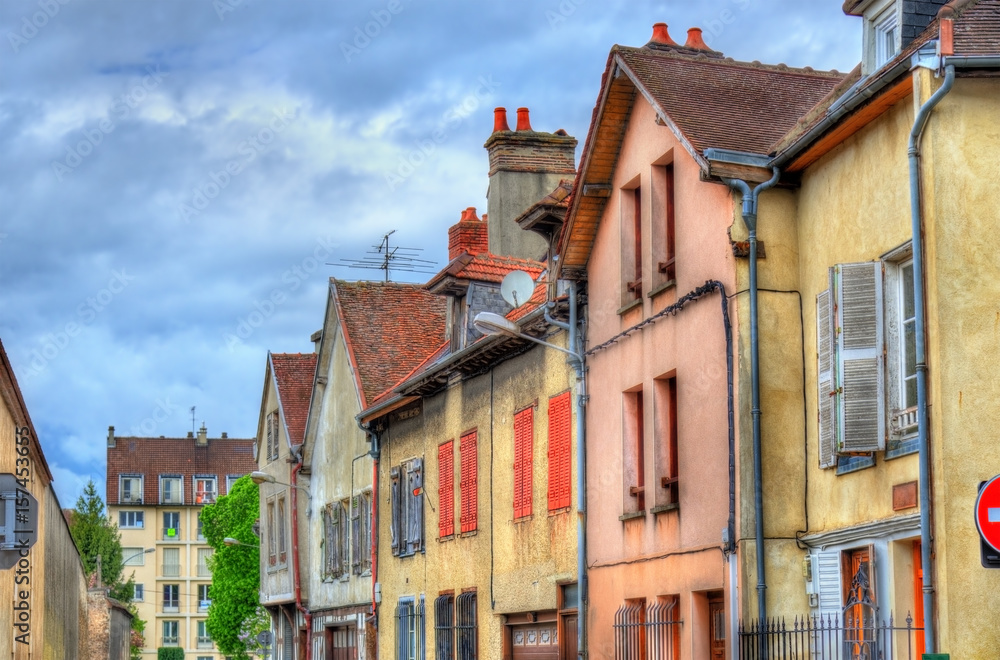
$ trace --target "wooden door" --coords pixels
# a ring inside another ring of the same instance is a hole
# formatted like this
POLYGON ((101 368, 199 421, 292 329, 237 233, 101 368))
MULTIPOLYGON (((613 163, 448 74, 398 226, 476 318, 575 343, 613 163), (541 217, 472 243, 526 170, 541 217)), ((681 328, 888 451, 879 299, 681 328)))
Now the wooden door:
POLYGON ((561 652, 560 660, 576 660, 578 657, 578 615, 575 613, 562 616, 562 639, 560 644, 561 652))
POLYGON ((709 608, 710 656, 711 660, 725 660, 726 640, 726 624, 724 600, 722 592, 712 592, 708 594, 709 602, 709 608))

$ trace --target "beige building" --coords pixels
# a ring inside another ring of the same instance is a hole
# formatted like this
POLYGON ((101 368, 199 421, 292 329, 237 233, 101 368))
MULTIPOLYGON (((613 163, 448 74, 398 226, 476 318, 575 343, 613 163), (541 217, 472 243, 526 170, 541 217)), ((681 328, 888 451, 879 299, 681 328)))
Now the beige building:
POLYGON ((143 658, 155 658, 158 647, 178 647, 184 649, 186 656, 202 660, 217 660, 221 658, 205 628, 211 579, 207 561, 212 552, 201 533, 199 514, 202 507, 227 494, 231 483, 255 469, 253 440, 229 438, 225 432, 218 438, 209 438, 204 424, 197 434, 191 433, 185 438, 118 437, 110 426, 107 441, 106 500, 109 514, 119 527, 126 578, 134 571, 135 581, 134 603, 141 618, 146 622, 143 658))

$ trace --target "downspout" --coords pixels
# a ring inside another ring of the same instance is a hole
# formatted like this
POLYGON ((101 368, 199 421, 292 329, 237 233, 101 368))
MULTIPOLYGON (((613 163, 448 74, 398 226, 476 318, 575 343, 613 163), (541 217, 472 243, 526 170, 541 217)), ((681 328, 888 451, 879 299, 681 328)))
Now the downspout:
POLYGON ((749 297, 751 357, 751 411, 753 423, 753 457, 756 561, 757 571, 758 617, 762 622, 766 622, 766 593, 764 539, 762 473, 760 409, 758 313, 757 258, 757 206, 758 196, 761 191, 773 187, 778 181, 780 174, 779 168, 773 166, 771 178, 751 189, 747 183, 739 179, 722 179, 726 184, 742 193, 742 219, 749 232, 749 297))
POLYGON ((545 317, 548 322, 568 332, 568 347, 572 354, 568 361, 573 367, 576 373, 577 384, 575 401, 576 405, 577 481, 577 569, 578 601, 577 644, 578 656, 582 659, 587 657, 586 646, 586 607, 588 590, 586 568, 586 468, 585 413, 586 399, 585 370, 581 338, 578 333, 577 287, 575 281, 570 281, 569 298, 569 319, 567 324, 551 318, 546 308, 545 317))
POLYGON ((298 460, 291 470, 291 506, 293 514, 292 518, 293 570, 296 609, 304 616, 306 628, 306 645, 305 660, 311 660, 312 632, 312 616, 308 609, 303 606, 301 598, 300 567, 298 535, 298 519, 297 492, 299 487, 297 483, 298 473, 303 468, 300 454, 298 460))
POLYGON ((371 429, 369 424, 362 423, 359 419, 357 423, 359 427, 370 439, 371 447, 369 454, 373 460, 372 501, 371 521, 370 525, 371 531, 371 540, 370 544, 371 552, 371 577, 372 581, 371 602, 371 614, 377 629, 377 611, 376 588, 378 577, 377 549, 378 535, 378 515, 379 487, 378 478, 380 454, 380 439, 378 433, 371 429))

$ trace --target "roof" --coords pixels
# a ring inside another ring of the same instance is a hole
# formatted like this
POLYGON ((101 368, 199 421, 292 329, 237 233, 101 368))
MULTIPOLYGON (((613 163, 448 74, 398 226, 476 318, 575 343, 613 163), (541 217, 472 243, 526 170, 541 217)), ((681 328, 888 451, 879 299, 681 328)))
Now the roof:
POLYGON ((303 440, 309 409, 311 395, 316 367, 317 357, 316 353, 304 354, 279 354, 271 353, 270 357, 282 412, 291 444, 300 445, 303 440))
POLYGON ((187 505, 195 504, 192 478, 198 476, 218 476, 217 491, 220 496, 225 494, 226 481, 224 477, 231 475, 246 475, 258 468, 253 451, 255 439, 220 438, 209 438, 205 446, 196 446, 197 437, 176 438, 126 437, 115 437, 115 446, 107 448, 106 496, 109 505, 117 505, 119 500, 119 475, 143 475, 143 503, 154 503, 158 501, 159 475, 181 476, 183 480, 183 503, 187 505))
POLYGON ((983 55, 997 55, 1000 51, 1000 0, 951 0, 939 13, 939 18, 932 26, 942 18, 950 18, 954 21, 953 30, 954 54, 970 56, 983 55))
POLYGON ((0 340, 0 397, 7 408, 15 426, 19 428, 27 428, 32 441, 29 449, 31 456, 43 471, 43 485, 47 485, 52 482, 53 477, 42 450, 37 434, 30 417, 12 365, 0 340))
POLYGON ((362 407, 412 371, 445 341, 446 301, 424 289, 423 285, 386 282, 351 282, 332 280, 332 287, 338 307, 338 315, 345 332, 345 340, 360 382, 362 407))
POLYGON ((481 282, 495 284, 500 284, 505 276, 516 270, 521 270, 529 273, 533 280, 537 278, 546 267, 543 263, 531 260, 485 253, 477 255, 463 253, 454 259, 425 285, 426 290, 435 294, 462 293, 470 282, 481 282))

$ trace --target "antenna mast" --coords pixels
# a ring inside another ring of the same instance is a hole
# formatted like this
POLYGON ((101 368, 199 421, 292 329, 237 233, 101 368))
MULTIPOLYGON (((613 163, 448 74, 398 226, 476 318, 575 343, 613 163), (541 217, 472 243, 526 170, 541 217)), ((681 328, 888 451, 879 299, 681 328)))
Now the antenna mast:
POLYGON ((390 243, 390 236, 394 234, 396 230, 392 230, 382 236, 381 244, 375 245, 365 254, 373 256, 356 259, 339 259, 340 263, 328 263, 328 265, 358 269, 380 270, 384 271, 384 281, 388 283, 391 279, 391 271, 434 274, 438 271, 431 269, 437 262, 417 258, 416 254, 424 250, 420 248, 412 248, 397 246, 393 247, 390 243))

